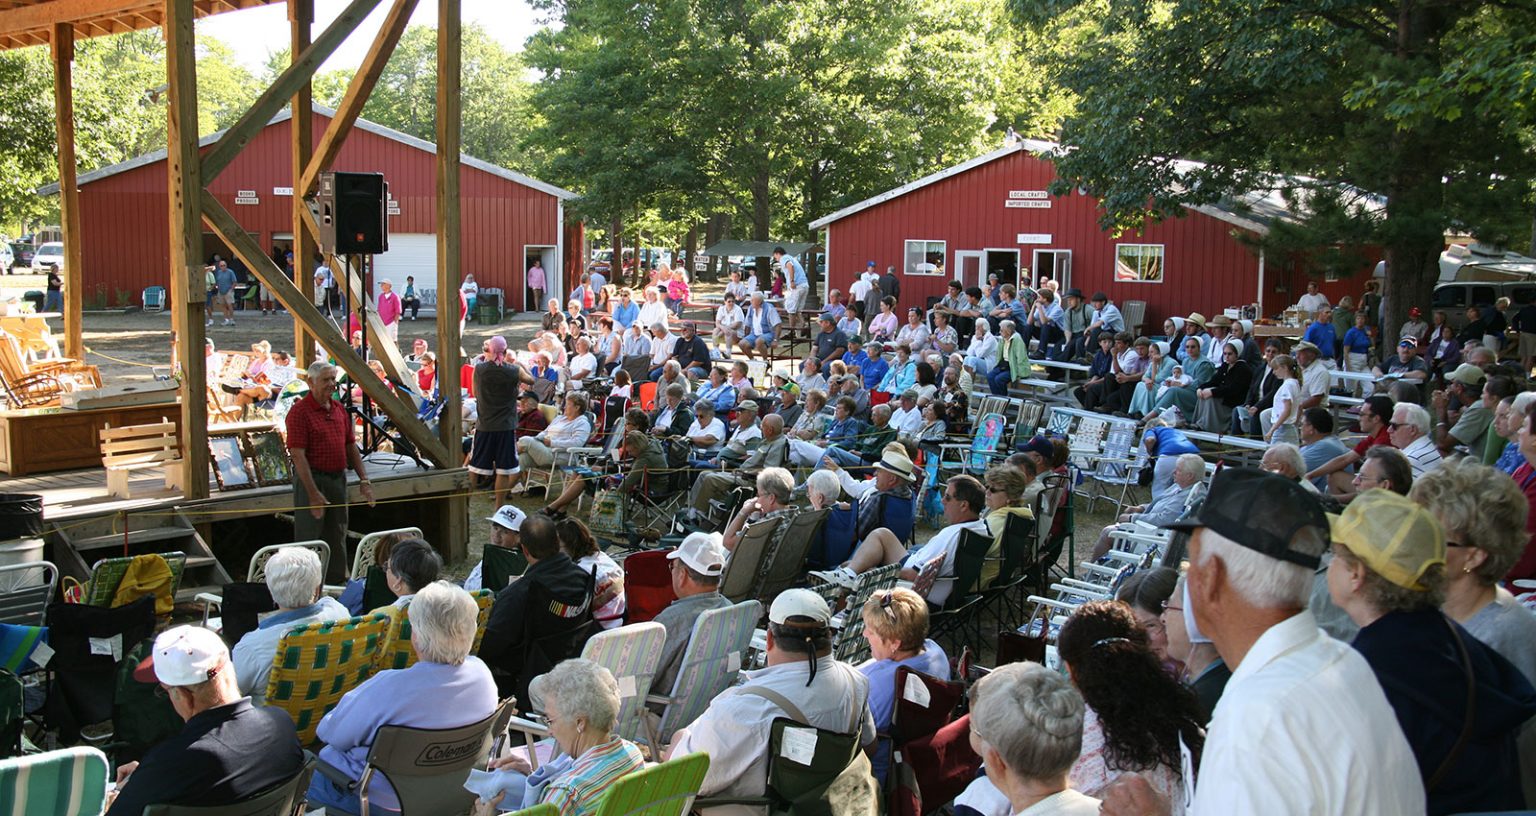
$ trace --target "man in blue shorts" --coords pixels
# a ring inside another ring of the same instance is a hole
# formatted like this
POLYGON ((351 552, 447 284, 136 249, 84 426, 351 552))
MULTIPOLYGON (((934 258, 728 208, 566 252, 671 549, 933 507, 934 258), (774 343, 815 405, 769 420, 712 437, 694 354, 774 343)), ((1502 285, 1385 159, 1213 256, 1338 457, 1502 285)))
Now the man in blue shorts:
POLYGON ((507 352, 506 338, 497 334, 488 340, 486 359, 475 367, 473 377, 478 417, 467 469, 476 476, 494 476, 494 506, 504 506, 511 479, 518 469, 516 446, 517 400, 524 383, 532 383, 532 379, 507 352))

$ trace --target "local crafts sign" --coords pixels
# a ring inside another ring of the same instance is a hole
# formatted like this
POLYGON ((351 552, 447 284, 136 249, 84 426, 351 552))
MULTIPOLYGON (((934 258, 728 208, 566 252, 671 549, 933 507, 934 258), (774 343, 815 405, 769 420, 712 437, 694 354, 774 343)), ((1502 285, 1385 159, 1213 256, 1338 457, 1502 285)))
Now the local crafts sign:
POLYGON ((1049 209, 1053 206, 1048 192, 1044 190, 1013 190, 1008 192, 1008 198, 1005 203, 1006 208, 1035 209, 1049 209))

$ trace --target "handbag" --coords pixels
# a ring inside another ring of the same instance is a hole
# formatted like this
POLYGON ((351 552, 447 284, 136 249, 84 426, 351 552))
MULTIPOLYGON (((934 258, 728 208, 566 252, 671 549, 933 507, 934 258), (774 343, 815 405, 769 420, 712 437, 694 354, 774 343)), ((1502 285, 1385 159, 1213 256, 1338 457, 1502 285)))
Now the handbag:
POLYGON ((1037 607, 1025 624, 1016 630, 1003 630, 998 633, 997 652, 997 665, 1020 662, 1034 662, 1044 664, 1049 630, 1049 617, 1044 613, 1046 608, 1042 605, 1037 607))
POLYGON ((588 521, 589 528, 594 535, 600 538, 614 538, 624 536, 627 532, 624 517, 624 496, 616 489, 599 489, 594 497, 588 521))

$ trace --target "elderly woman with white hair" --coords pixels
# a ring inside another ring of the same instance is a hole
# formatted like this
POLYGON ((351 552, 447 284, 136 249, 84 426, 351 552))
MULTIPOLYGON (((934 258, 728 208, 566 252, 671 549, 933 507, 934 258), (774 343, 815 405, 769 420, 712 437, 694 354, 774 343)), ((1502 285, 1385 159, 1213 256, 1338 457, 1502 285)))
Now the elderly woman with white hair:
POLYGON ((348 619, 350 612, 340 602, 322 593, 322 567, 318 554, 306 547, 292 546, 277 550, 265 565, 265 583, 278 609, 260 621, 256 629, 242 636, 231 653, 241 693, 252 698, 253 704, 262 704, 278 641, 284 633, 301 624, 348 619))
POLYGON ((1117 519, 1118 523, 1104 528, 1093 550, 1095 560, 1107 553, 1111 545, 1111 534, 1117 530, 1133 529, 1134 522, 1159 526, 1172 522, 1183 516, 1192 498, 1192 492, 1205 476, 1205 463, 1200 455, 1192 453, 1179 454, 1175 462, 1173 473, 1173 489, 1167 491, 1147 505, 1129 506, 1117 519))
POLYGON ((626 775, 642 768, 645 762, 637 745, 612 733, 621 703, 618 683, 608 669, 586 659, 568 659, 534 681, 529 693, 540 698, 558 754, 534 773, 525 757, 517 753, 491 761, 491 770, 509 769, 528 776, 520 801, 508 801, 506 790, 490 799, 477 801, 476 814, 488 814, 498 810, 516 810, 544 803, 554 805, 562 816, 588 816, 595 813, 609 786, 626 775))
POLYGON ((973 338, 963 363, 980 378, 986 378, 997 362, 1000 350, 998 338, 992 334, 990 324, 985 320, 978 319, 975 326, 973 338))
MULTIPOLYGON (((421 588, 407 608, 411 629, 411 642, 419 661, 405 669, 379 671, 345 696, 320 722, 316 736, 325 743, 318 758, 356 781, 366 768, 366 759, 379 728, 392 725, 421 729, 460 728, 487 719, 497 707, 497 689, 488 666, 470 654, 477 628, 478 606, 465 590, 446 581, 437 581, 421 588)), ((345 789, 329 778, 318 773, 313 776, 307 798, 310 805, 354 814, 360 811, 359 794, 352 785, 345 789)), ((385 776, 374 775, 368 791, 371 809, 400 810, 400 802, 385 776)))
POLYGON ((1070 788, 1067 776, 1081 752, 1085 707, 1082 697, 1062 675, 1039 664, 1026 662, 1001 666, 979 680, 972 692, 970 744, 982 759, 988 772, 955 801, 961 806, 979 799, 996 799, 978 792, 977 787, 993 787, 1006 797, 1012 814, 1023 816, 1098 816, 1100 801, 1070 788))

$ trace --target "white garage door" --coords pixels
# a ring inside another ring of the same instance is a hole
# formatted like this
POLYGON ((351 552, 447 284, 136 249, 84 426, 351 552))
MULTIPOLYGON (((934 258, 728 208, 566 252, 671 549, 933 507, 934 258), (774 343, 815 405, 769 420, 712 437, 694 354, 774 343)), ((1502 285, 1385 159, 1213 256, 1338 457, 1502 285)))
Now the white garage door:
POLYGON ((414 276, 417 291, 436 288, 436 237, 432 234, 410 234, 392 233, 389 237, 389 251, 374 257, 373 291, 376 299, 379 291, 378 284, 380 280, 391 280, 396 294, 404 292, 406 276, 414 276))

